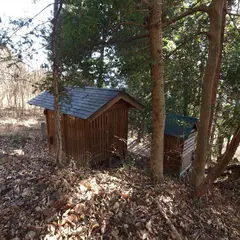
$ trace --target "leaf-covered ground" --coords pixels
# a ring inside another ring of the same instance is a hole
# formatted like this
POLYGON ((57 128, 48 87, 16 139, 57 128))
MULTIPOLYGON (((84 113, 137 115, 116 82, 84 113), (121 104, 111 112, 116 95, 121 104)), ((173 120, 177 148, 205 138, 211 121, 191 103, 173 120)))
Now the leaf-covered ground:
POLYGON ((174 236, 165 220, 160 213, 156 201, 157 200, 180 234, 186 239, 240 239, 240 180, 227 180, 216 184, 209 195, 199 200, 192 198, 191 189, 187 183, 187 179, 180 180, 166 175, 164 184, 156 186, 152 184, 147 171, 142 164, 133 164, 142 160, 134 156, 123 168, 103 170, 78 170, 69 167, 63 170, 58 170, 52 160, 48 157, 46 141, 41 140, 40 123, 37 117, 27 116, 19 119, 5 118, 0 119, 0 190, 1 194, 0 203, 0 239, 146 239, 174 239, 174 236))

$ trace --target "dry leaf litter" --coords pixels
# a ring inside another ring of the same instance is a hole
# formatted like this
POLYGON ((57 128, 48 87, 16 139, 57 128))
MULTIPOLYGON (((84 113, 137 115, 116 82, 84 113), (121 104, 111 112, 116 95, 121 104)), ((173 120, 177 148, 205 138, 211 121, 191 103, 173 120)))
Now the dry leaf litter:
MULTIPOLYGON (((48 156, 46 142, 41 139, 39 119, 33 118, 32 124, 26 123, 31 116, 27 118, 13 119, 2 119, 0 130, 0 190, 1 194, 0 205, 1 216, 0 221, 0 239, 12 239, 16 240, 25 239, 138 239, 175 239, 174 235, 161 215, 154 199, 158 201, 165 212, 184 239, 240 239, 240 202, 239 197, 240 189, 239 180, 222 182, 214 186, 210 194, 199 200, 192 197, 190 188, 185 180, 181 180, 166 175, 164 184, 153 186, 146 169, 132 164, 125 164, 122 168, 103 170, 81 170, 70 167, 61 170, 57 169, 54 163, 48 156)), ((133 161, 142 161, 135 157, 133 161)))

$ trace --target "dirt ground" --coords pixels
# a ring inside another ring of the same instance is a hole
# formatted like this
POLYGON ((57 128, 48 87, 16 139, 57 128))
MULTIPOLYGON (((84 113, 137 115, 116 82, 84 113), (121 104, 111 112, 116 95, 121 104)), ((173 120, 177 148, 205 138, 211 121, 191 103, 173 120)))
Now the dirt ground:
POLYGON ((53 161, 48 155, 46 142, 41 139, 40 123, 42 116, 27 115, 19 118, 5 117, 0 117, 0 190, 1 194, 0 203, 0 240, 11 239, 17 240, 24 239, 135 239, 175 239, 174 235, 166 221, 160 213, 159 206, 167 215, 184 239, 206 240, 219 239, 240 239, 240 180, 223 179, 217 183, 209 194, 201 199, 192 198, 192 190, 188 183, 188 179, 179 179, 166 175, 164 184, 153 186, 146 165, 141 163, 147 160, 130 154, 123 167, 115 169, 95 170, 83 170, 70 167, 61 170, 57 169, 53 161))

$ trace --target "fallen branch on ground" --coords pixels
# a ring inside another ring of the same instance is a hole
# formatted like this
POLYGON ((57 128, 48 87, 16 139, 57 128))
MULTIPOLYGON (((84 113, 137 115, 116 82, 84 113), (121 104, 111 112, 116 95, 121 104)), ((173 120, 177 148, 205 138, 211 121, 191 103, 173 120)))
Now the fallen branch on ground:
POLYGON ((153 198, 153 199, 156 203, 163 218, 164 218, 171 229, 177 240, 182 240, 182 237, 181 236, 171 221, 166 214, 162 208, 160 204, 157 200, 153 198))

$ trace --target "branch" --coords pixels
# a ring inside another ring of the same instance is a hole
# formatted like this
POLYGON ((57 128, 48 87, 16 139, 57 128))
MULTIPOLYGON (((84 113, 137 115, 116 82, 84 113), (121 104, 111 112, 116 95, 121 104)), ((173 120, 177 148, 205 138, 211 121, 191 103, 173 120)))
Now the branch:
POLYGON ((50 6, 54 4, 52 3, 50 4, 49 4, 45 7, 39 12, 27 21, 20 27, 12 33, 12 35, 8 38, 12 38, 19 30, 25 26, 30 22, 32 22, 32 20, 38 16, 40 14, 46 9, 50 6))
POLYGON ((58 18, 61 11, 62 10, 63 2, 62 0, 59 1, 59 6, 58 11, 56 15, 56 18, 58 18))
POLYGON ((143 28, 147 28, 147 25, 135 23, 136 22, 120 22, 120 23, 116 25, 114 29, 111 31, 115 32, 120 26, 125 25, 131 25, 138 26, 143 28))
POLYGON ((236 13, 228 12, 229 16, 235 16, 240 17, 240 14, 236 13))
POLYGON ((210 13, 209 12, 209 7, 205 6, 199 6, 188 10, 180 15, 174 18, 169 20, 170 21, 163 22, 162 28, 163 26, 163 28, 168 26, 177 21, 182 19, 187 16, 191 15, 199 11, 202 12, 210 13))
POLYGON ((125 16, 138 12, 149 12, 149 10, 147 9, 139 9, 137 10, 125 13, 123 16, 125 16))
POLYGON ((199 32, 197 33, 196 33, 186 38, 179 44, 178 45, 174 50, 167 55, 166 54, 166 58, 168 58, 172 55, 183 46, 189 41, 193 39, 195 37, 199 35, 203 34, 207 36, 208 36, 208 33, 206 32, 199 32))
POLYGON ((174 234, 177 240, 182 240, 182 237, 181 236, 171 221, 163 210, 160 204, 157 200, 153 198, 153 199, 156 203, 162 216, 166 221, 169 226, 174 234))
POLYGON ((124 43, 129 43, 139 39, 147 38, 150 35, 148 34, 144 34, 140 35, 137 35, 131 38, 127 39, 110 39, 107 41, 105 41, 99 42, 99 45, 110 45, 124 43))
POLYGON ((231 14, 228 13, 229 16, 231 21, 232 21, 233 24, 236 30, 238 31, 240 37, 240 30, 237 26, 237 25, 234 20, 231 14))
POLYGON ((142 0, 142 3, 146 5, 147 7, 151 7, 151 3, 147 0, 142 0))

